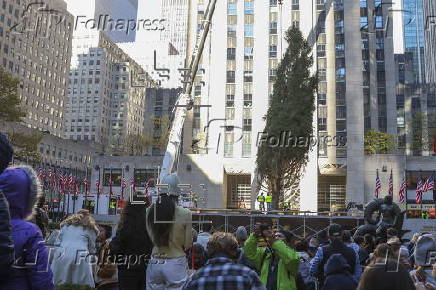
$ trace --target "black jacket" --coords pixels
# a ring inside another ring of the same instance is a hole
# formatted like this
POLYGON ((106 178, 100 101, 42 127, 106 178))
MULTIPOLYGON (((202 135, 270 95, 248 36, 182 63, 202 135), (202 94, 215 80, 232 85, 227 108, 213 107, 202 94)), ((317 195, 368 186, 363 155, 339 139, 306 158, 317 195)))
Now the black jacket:
POLYGON ((327 262, 332 255, 337 254, 341 254, 350 268, 350 274, 354 274, 356 262, 360 262, 356 260, 356 254, 354 250, 340 241, 336 240, 328 245, 322 247, 323 251, 323 259, 319 265, 318 278, 320 285, 323 285, 325 276, 324 272, 324 268, 327 262))
POLYGON ((6 281, 10 272, 10 270, 14 261, 14 248, 11 235, 11 230, 9 210, 9 206, 7 201, 2 192, 0 190, 0 284, 4 281, 6 281))
POLYGON ((324 268, 324 272, 326 277, 322 290, 334 290, 338 289, 345 290, 354 290, 357 288, 357 284, 354 280, 350 273, 351 269, 344 258, 341 254, 333 254, 329 259, 326 264, 324 268))

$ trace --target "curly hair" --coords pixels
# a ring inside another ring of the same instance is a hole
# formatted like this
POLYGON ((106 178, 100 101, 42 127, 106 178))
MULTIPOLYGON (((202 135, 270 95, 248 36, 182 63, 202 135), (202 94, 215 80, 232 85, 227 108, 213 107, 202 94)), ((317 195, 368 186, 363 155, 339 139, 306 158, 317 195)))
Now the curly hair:
POLYGON ((98 235, 99 231, 94 219, 90 214, 88 210, 84 209, 80 209, 76 214, 73 214, 68 217, 61 223, 61 227, 66 226, 72 225, 75 226, 81 226, 86 229, 93 231, 98 235))
POLYGON ((236 259, 238 256, 238 243, 234 235, 230 233, 221 232, 217 232, 213 234, 208 243, 207 249, 209 258, 219 254, 225 254, 232 259, 236 259))

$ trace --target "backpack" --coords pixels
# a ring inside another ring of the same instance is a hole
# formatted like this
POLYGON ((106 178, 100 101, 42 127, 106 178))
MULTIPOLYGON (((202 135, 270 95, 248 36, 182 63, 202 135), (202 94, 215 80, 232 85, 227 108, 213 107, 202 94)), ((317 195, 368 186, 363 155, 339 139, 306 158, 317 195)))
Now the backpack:
POLYGON ((190 248, 187 256, 188 260, 188 264, 190 269, 197 270, 204 266, 205 263, 207 259, 206 256, 206 252, 203 247, 203 246, 197 243, 194 243, 192 247, 190 248))

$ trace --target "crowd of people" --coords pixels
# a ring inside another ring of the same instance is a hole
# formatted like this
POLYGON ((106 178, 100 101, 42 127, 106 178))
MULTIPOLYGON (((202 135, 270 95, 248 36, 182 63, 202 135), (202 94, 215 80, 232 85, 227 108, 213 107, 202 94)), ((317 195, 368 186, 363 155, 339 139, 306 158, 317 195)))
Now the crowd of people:
POLYGON ((258 222, 252 230, 240 225, 234 233, 214 232, 212 223, 204 223, 197 229, 193 228, 192 215, 189 210, 178 205, 179 189, 177 176, 173 174, 166 177, 161 182, 170 186, 161 190, 158 199, 153 203, 146 199, 144 203, 126 203, 115 232, 110 225, 98 225, 88 210, 82 210, 65 218, 60 224, 59 229, 49 232, 46 214, 41 210, 43 201, 41 187, 34 170, 26 166, 9 166, 13 152, 5 137, 0 135, 0 289, 22 290, 31 289, 51 290, 63 285, 79 285, 91 288, 128 290, 145 289, 245 289, 310 290, 319 289, 368 290, 401 289, 436 290, 436 237, 430 233, 416 233, 410 241, 402 241, 399 233, 393 228, 388 229, 385 234, 376 238, 372 235, 354 236, 340 225, 333 224, 313 237, 297 237, 291 231, 258 222), (53 247, 47 247, 45 241, 53 241, 53 247))

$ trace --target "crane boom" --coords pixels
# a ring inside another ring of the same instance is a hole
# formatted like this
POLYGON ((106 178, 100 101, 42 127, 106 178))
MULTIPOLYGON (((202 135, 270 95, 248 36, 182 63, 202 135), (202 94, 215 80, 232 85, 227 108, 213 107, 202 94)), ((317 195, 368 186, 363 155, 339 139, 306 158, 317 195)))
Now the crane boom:
POLYGON ((204 45, 209 32, 212 18, 214 13, 217 0, 210 0, 208 7, 198 48, 194 50, 194 54, 189 67, 189 80, 185 84, 183 92, 179 96, 175 108, 175 112, 169 135, 169 139, 163 160, 161 170, 159 176, 159 180, 162 180, 166 175, 171 174, 175 161, 176 156, 180 148, 182 137, 182 132, 186 116, 188 110, 192 109, 193 103, 191 93, 200 60, 204 49, 204 45))

